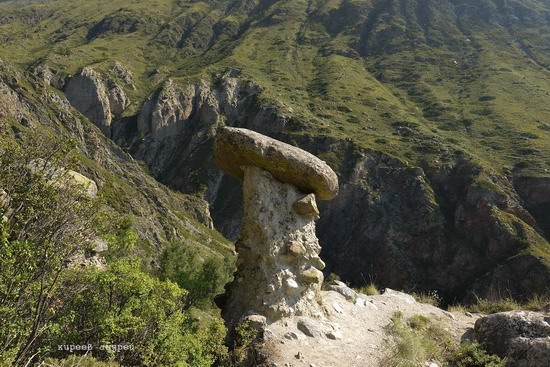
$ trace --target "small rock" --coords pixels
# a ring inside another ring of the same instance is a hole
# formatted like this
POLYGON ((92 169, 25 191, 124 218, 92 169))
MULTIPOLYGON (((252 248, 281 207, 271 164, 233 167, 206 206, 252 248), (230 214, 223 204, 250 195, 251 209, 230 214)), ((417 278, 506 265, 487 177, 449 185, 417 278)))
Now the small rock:
POLYGON ((286 278, 286 284, 288 288, 295 289, 299 288, 299 286, 297 282, 293 279, 292 278, 288 278, 287 280, 286 278))
POLYGON ((304 355, 302 354, 304 353, 298 352, 295 356, 295 358, 301 360, 305 359, 304 355))
POLYGON ((408 294, 393 290, 389 288, 386 288, 383 294, 385 296, 389 296, 401 299, 402 300, 407 303, 411 304, 415 304, 417 302, 416 301, 413 296, 412 296, 408 294))
POLYGON ((332 330, 326 333, 327 338, 331 339, 332 340, 338 340, 342 339, 342 335, 340 330, 332 330))
POLYGON ((465 315, 469 317, 474 317, 474 315, 472 313, 468 312, 466 312, 465 315))
POLYGON ((297 241, 291 241, 288 246, 287 253, 291 254, 295 256, 301 256, 305 255, 307 251, 305 247, 301 242, 297 241))
POLYGON ((264 336, 263 334, 264 340, 277 340, 278 338, 274 332, 268 329, 265 329, 264 332, 264 336))
POLYGON ((264 332, 267 326, 267 320, 265 316, 255 314, 251 314, 251 315, 244 316, 241 320, 241 324, 243 322, 247 322, 251 327, 257 330, 264 332))
POLYGON ((310 319, 304 318, 303 318, 299 320, 297 324, 297 328, 307 336, 312 337, 318 337, 323 335, 322 331, 321 326, 317 323, 310 319))
POLYGON ((310 267, 301 274, 302 279, 307 283, 312 283, 321 284, 323 281, 323 273, 317 269, 313 267, 310 267))
POLYGON ((451 313, 447 311, 443 311, 444 314, 448 317, 453 320, 456 320, 456 317, 451 313))
POLYGON ((289 340, 302 340, 306 339, 306 336, 300 332, 296 332, 292 331, 285 334, 284 337, 289 340))
POLYGON ((332 306, 337 313, 344 314, 344 311, 340 304, 338 302, 334 302, 333 301, 332 306))
POLYGON ((339 293, 344 296, 347 300, 351 302, 355 302, 357 298, 357 293, 353 290, 345 285, 343 286, 339 284, 335 284, 331 282, 328 287, 330 290, 335 291, 339 293))
POLYGON ((319 211, 316 203, 315 194, 310 194, 300 199, 293 204, 293 210, 300 215, 309 216, 313 217, 315 219, 319 219, 319 211))

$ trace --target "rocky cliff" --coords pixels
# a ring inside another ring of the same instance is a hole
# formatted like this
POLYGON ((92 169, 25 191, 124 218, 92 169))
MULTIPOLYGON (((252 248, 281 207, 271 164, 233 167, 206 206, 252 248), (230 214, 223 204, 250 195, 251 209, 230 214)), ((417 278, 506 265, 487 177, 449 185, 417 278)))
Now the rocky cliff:
POLYGON ((347 140, 300 133, 305 127, 281 107, 265 107, 258 98, 261 89, 253 86, 242 87, 234 78, 224 78, 215 89, 202 82, 200 86, 176 87, 172 81, 159 90, 158 96, 169 95, 164 98, 153 97, 144 104, 137 128, 145 134, 134 155, 145 159, 159 180, 181 190, 201 190, 209 202, 216 227, 233 240, 238 234, 242 209, 240 202, 241 191, 236 181, 214 171, 210 149, 216 126, 223 124, 249 128, 293 144, 327 159, 338 170, 341 193, 335 200, 321 205, 323 213, 317 233, 323 250, 322 255, 328 265, 327 272, 334 272, 357 285, 372 281, 386 286, 424 291, 437 290, 447 302, 475 300, 473 293, 480 297, 497 298, 507 295, 522 298, 548 292, 541 279, 548 279, 548 244, 544 231, 545 216, 542 184, 527 186, 528 179, 515 179, 499 174, 464 155, 458 155, 444 165, 425 162, 410 163, 375 150, 362 148, 347 140))
POLYGON ((112 81, 105 81, 101 75, 88 66, 77 74, 69 78, 64 89, 66 97, 73 106, 99 128, 107 137, 111 138, 111 124, 113 117, 121 115, 128 106, 130 102, 122 88, 112 81))
MULTIPOLYGON (((79 183, 85 175, 89 187, 104 204, 103 211, 113 218, 111 231, 124 220, 131 222, 129 230, 137 232, 139 247, 133 250, 153 260, 167 242, 185 239, 187 244, 206 254, 227 255, 232 252, 227 242, 214 233, 207 203, 198 197, 176 193, 159 184, 128 154, 101 133, 106 131, 100 130, 81 116, 61 94, 46 83, 42 78, 21 72, 11 64, 0 61, 0 141, 22 144, 26 138, 46 139, 51 145, 74 144, 75 171, 72 178, 79 183)), ((91 70, 84 70, 72 83, 84 80, 84 86, 76 84, 72 87, 75 93, 90 91, 100 92, 117 90, 101 84, 103 79, 91 70)), ((91 93, 88 101, 97 108, 94 113, 101 110, 95 98, 102 95, 91 93)), ((115 106, 105 99, 102 106, 115 106)), ((129 229, 118 228, 122 231, 129 229)))

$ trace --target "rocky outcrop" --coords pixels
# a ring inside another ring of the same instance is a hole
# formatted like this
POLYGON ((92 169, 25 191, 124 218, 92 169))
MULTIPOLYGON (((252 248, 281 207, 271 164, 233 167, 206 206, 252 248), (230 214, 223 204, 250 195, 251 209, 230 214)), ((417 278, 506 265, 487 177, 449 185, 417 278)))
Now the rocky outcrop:
POLYGON ((372 280, 383 286, 398 288, 404 287, 437 290, 444 299, 459 299, 472 302, 478 297, 496 300, 506 294, 519 298, 527 298, 535 294, 543 294, 549 291, 538 279, 549 279, 550 273, 543 257, 545 240, 534 229, 535 220, 523 207, 510 182, 467 161, 458 161, 446 167, 435 169, 408 166, 402 161, 374 151, 364 150, 364 156, 356 159, 350 173, 341 178, 341 192, 335 200, 321 206, 323 215, 318 226, 318 235, 323 246, 323 257, 329 265, 329 270, 358 285, 372 280))
POLYGON ((550 177, 519 177, 514 180, 514 187, 523 201, 523 205, 530 213, 536 221, 536 225, 548 240, 550 240, 550 219, 550 177))
MULTIPOLYGON (((137 235, 151 262, 151 266, 155 266, 156 257, 170 241, 181 241, 187 246, 197 250, 204 259, 212 256, 232 258, 233 246, 219 236, 212 236, 212 225, 207 202, 196 196, 177 194, 151 178, 133 158, 105 136, 71 107, 68 101, 42 82, 37 83, 33 76, 21 74, 16 68, 0 60, 0 132, 3 140, 27 149, 29 142, 42 144, 53 153, 53 146, 64 147, 66 142, 75 142, 74 173, 66 171, 68 181, 82 187, 90 196, 96 194, 102 198, 101 210, 117 223, 126 222, 133 234, 137 235), (31 131, 36 140, 28 138, 27 133, 31 131)), ((9 193, 9 187, 2 188, 9 193)), ((34 157, 28 157, 29 162, 34 157)))
POLYGON ((125 108, 131 103, 120 86, 113 82, 106 82, 99 73, 95 71, 90 67, 86 67, 68 80, 65 86, 65 93, 67 98, 73 106, 99 128, 107 137, 111 138, 111 124, 114 116, 122 114, 125 108))
POLYGON ((288 316, 321 316, 321 309, 317 302, 317 296, 322 284, 324 263, 319 257, 320 247, 315 232, 315 210, 295 212, 296 202, 301 209, 306 202, 312 208, 316 208, 314 192, 321 188, 331 187, 331 197, 335 195, 338 189, 334 173, 325 163, 308 153, 245 129, 222 128, 217 134, 215 144, 216 161, 221 169, 234 173, 235 165, 223 157, 232 157, 242 165, 238 169, 243 178, 243 192, 244 216, 241 234, 236 244, 238 255, 237 268, 234 281, 226 286, 226 294, 218 300, 226 323, 232 328, 244 317, 251 314, 263 315, 269 323, 288 316), (325 168, 309 182, 304 182, 300 189, 293 185, 297 168, 309 172, 319 167, 325 168), (253 158, 264 154, 263 159, 258 161, 253 158), (268 163, 270 157, 276 158, 268 163), (286 171, 279 168, 288 167, 286 171))
POLYGON ((507 358, 509 367, 537 367, 550 365, 550 317, 546 314, 524 311, 509 312, 494 314, 478 319, 475 324, 475 337, 486 350, 489 354, 494 354, 507 358))
MULTIPOLYGON (((546 240, 537 233, 550 216, 543 201, 531 210, 528 198, 514 181, 477 165, 464 156, 435 167, 425 162, 419 166, 374 150, 360 147, 349 140, 304 133, 304 128, 291 118, 292 111, 281 106, 272 107, 258 97, 259 88, 240 84, 236 78, 224 75, 214 87, 202 82, 184 88, 170 81, 145 104, 140 115, 139 130, 143 140, 135 145, 134 157, 148 162, 152 175, 173 188, 185 192, 200 192, 208 200, 216 228, 231 240, 238 237, 243 209, 241 201, 242 191, 238 181, 215 170, 211 148, 216 129, 224 120, 228 126, 243 127, 302 148, 319 156, 324 155, 333 167, 337 167, 341 191, 335 200, 320 204, 321 216, 316 232, 328 265, 327 273, 335 272, 354 285, 375 281, 382 287, 409 288, 425 291, 436 290, 446 301, 475 301, 474 292, 479 297, 495 299, 507 294, 520 299, 549 291, 536 279, 550 279, 546 240)), ((234 177, 241 178, 240 162, 229 153, 224 158, 234 167, 229 170, 234 177)), ((254 160, 259 163, 269 151, 267 146, 254 160)), ((317 211, 307 203, 302 210, 317 211)))

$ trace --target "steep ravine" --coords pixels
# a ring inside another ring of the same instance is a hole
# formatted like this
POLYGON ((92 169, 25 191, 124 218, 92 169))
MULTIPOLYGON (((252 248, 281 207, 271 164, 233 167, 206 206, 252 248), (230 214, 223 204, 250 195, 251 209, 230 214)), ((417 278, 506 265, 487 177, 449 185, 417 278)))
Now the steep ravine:
POLYGON ((545 193, 549 186, 544 179, 518 178, 514 180, 483 167, 465 155, 456 157, 450 164, 436 166, 425 163, 408 163, 372 149, 361 148, 351 141, 311 134, 305 125, 293 119, 292 113, 258 99, 261 87, 251 84, 240 84, 237 78, 225 76, 214 87, 205 81, 183 87, 169 80, 145 102, 137 118, 113 121, 113 139, 130 150, 134 157, 147 163, 152 174, 160 181, 175 189, 185 192, 201 192, 208 201, 215 226, 228 238, 235 239, 239 231, 242 213, 240 188, 237 181, 219 173, 212 162, 212 142, 217 128, 223 125, 244 127, 298 146, 325 159, 338 171, 341 188, 339 195, 334 201, 321 205, 322 216, 318 223, 318 235, 328 272, 334 272, 357 286, 373 281, 382 286, 420 291, 437 290, 448 304, 460 300, 472 300, 474 296, 493 298, 508 296, 519 298, 549 292, 545 285, 550 282, 550 248, 544 235, 550 221, 545 193), (121 129, 115 128, 120 123, 131 124, 121 129))

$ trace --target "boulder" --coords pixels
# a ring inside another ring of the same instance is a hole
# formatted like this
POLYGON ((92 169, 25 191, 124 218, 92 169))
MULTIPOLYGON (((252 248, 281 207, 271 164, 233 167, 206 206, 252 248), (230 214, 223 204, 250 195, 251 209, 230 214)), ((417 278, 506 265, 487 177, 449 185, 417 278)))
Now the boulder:
POLYGON ((306 196, 295 202, 293 206, 293 210, 297 213, 302 215, 306 215, 314 217, 314 219, 319 219, 319 211, 316 202, 314 194, 310 194, 306 196))
POLYGON ((350 288, 344 283, 343 282, 334 280, 335 281, 331 281, 328 285, 328 289, 336 292, 347 298, 345 299, 351 302, 355 302, 357 298, 357 294, 354 290, 350 288))
POLYGON ((284 183, 288 183, 306 193, 314 193, 319 200, 330 200, 338 194, 338 178, 332 169, 323 161, 311 154, 298 148, 247 129, 224 127, 217 132, 215 143, 214 156, 217 166, 225 172, 242 180, 244 176, 243 166, 251 166, 258 167, 271 173, 274 178, 284 183))
POLYGON ((491 354, 495 354, 508 359, 509 366, 516 367, 531 367, 550 366, 550 316, 541 313, 525 311, 513 311, 509 312, 499 313, 483 317, 477 320, 475 324, 475 337, 486 350, 491 354))

